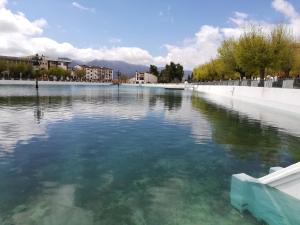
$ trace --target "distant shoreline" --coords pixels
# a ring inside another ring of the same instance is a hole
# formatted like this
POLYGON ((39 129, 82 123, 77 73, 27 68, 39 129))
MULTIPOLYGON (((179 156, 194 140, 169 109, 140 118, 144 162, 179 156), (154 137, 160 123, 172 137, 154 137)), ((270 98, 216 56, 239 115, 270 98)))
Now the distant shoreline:
MULTIPOLYGON (((54 81, 38 81, 39 85, 43 86, 52 85, 68 85, 87 86, 109 86, 114 84, 112 83, 107 83, 87 82, 80 82, 54 81)), ((135 84, 123 83, 120 85, 124 86, 141 87, 151 87, 170 88, 184 88, 186 84, 180 83, 178 84, 174 83, 164 84, 160 83, 152 84, 135 84)), ((35 85, 35 80, 0 80, 0 86, 3 85, 35 85)))
MULTIPOLYGON (((39 81, 38 84, 41 85, 75 85, 98 86, 105 86, 114 85, 111 83, 105 83, 87 82, 79 82, 55 81, 39 81)), ((0 85, 35 85, 37 81, 33 80, 0 80, 0 85)))

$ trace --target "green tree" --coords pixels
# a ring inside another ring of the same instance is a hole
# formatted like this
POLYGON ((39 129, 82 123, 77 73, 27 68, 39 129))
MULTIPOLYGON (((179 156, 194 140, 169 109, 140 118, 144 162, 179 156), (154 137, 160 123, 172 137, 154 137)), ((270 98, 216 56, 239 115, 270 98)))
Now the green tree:
POLYGON ((66 70, 60 67, 54 67, 50 68, 47 72, 48 76, 54 76, 58 77, 62 80, 66 79, 66 78, 71 76, 71 72, 68 70, 66 70))
POLYGON ((273 56, 273 61, 271 65, 271 66, 273 70, 278 71, 284 72, 285 76, 285 77, 289 77, 291 71, 295 63, 296 57, 296 52, 297 48, 295 45, 295 41, 293 36, 289 30, 284 26, 283 25, 279 25, 273 29, 271 33, 271 48, 273 56))
POLYGON ((81 82, 84 77, 85 77, 86 73, 84 69, 78 69, 74 71, 76 78, 80 80, 81 82))
POLYGON ((128 79, 129 79, 127 75, 122 75, 119 77, 119 81, 122 83, 127 83, 128 79))
POLYGON ((236 53, 238 42, 239 41, 232 38, 229 39, 224 41, 223 41, 221 45, 218 50, 219 56, 219 58, 223 61, 227 68, 227 71, 231 73, 231 74, 235 74, 236 72, 240 74, 240 77, 242 77, 246 76, 245 72, 243 70, 237 62, 236 55, 236 53))
POLYGON ((159 72, 157 66, 153 65, 150 65, 149 73, 150 73, 158 77, 159 76, 159 72))
POLYGON ((161 72, 159 77, 159 81, 163 83, 177 82, 181 82, 184 75, 184 71, 183 66, 179 64, 174 64, 176 63, 172 62, 171 63, 166 65, 165 67, 161 72))
POLYGON ((270 66, 273 60, 271 46, 269 38, 261 31, 263 30, 253 27, 250 30, 245 32, 241 37, 237 46, 236 51, 236 57, 238 65, 240 65, 243 70, 249 74, 251 74, 258 71, 260 76, 260 80, 264 80, 266 68, 270 66))
POLYGON ((24 74, 26 78, 31 78, 32 77, 34 72, 34 68, 33 68, 32 64, 26 64, 26 65, 25 69, 24 74))
POLYGON ((296 43, 298 44, 294 44, 295 52, 295 59, 292 70, 291 72, 293 76, 299 76, 300 74, 300 44, 296 43))
POLYGON ((174 71, 173 80, 173 81, 180 82, 182 81, 184 74, 184 69, 182 65, 180 64, 173 64, 174 71))
POLYGON ((167 83, 171 82, 171 74, 170 76, 171 72, 170 65, 167 64, 163 70, 161 72, 159 78, 159 82, 163 83, 167 83))
POLYGON ((7 64, 4 60, 0 60, 0 73, 1 73, 7 70, 7 64))
POLYGON ((218 59, 213 59, 209 62, 205 64, 199 66, 194 69, 193 74, 194 79, 201 81, 221 80, 230 79, 235 79, 239 77, 239 75, 229 67, 228 66, 221 58, 216 58, 218 59))

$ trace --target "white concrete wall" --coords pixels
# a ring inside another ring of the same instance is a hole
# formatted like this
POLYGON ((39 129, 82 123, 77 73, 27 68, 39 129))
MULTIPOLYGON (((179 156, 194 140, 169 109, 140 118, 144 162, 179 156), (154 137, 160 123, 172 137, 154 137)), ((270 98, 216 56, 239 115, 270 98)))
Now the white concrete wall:
POLYGON ((196 91, 208 94, 212 94, 227 97, 241 100, 270 107, 287 111, 298 113, 300 113, 300 90, 296 89, 272 88, 253 87, 241 86, 224 86, 202 85, 190 85, 187 87, 196 91))
POLYGON ((122 85, 127 86, 133 86, 152 87, 167 88, 185 88, 185 84, 180 83, 178 84, 171 83, 165 84, 160 83, 152 84, 135 84, 130 83, 126 84, 122 84, 122 85))

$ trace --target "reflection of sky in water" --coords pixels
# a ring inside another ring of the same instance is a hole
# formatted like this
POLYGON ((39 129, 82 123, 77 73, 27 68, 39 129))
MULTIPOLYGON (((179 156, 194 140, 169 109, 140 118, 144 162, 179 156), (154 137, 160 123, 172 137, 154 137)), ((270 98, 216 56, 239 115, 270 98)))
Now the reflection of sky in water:
POLYGON ((176 224, 257 224, 255 220, 248 215, 242 216, 230 206, 229 197, 230 174, 244 172, 254 175, 265 174, 269 166, 278 165, 284 166, 299 159, 298 147, 299 139, 278 127, 233 112, 201 98, 191 97, 190 92, 166 91, 162 89, 121 87, 119 93, 116 87, 41 87, 37 96, 33 87, 27 86, 22 89, 15 87, 0 87, 0 112, 0 224, 56 224, 151 224, 155 225, 176 224))

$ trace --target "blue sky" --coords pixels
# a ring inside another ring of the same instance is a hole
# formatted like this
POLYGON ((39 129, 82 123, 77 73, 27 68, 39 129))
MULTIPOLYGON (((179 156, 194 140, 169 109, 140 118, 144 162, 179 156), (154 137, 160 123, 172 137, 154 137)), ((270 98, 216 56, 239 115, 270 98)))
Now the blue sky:
MULTIPOLYGON (((240 29, 239 25, 232 18, 241 19, 255 23, 270 24, 281 22, 292 24, 292 18, 272 5, 275 2, 288 13, 289 6, 293 7, 295 12, 300 12, 300 0, 294 0, 226 0, 221 1, 213 0, 208 1, 194 0, 154 0, 150 1, 142 0, 78 0, 74 1, 66 0, 6 0, 5 9, 14 14, 22 11, 24 19, 33 22, 42 18, 46 21, 41 27, 42 32, 30 36, 46 37, 59 43, 69 42, 73 47, 81 49, 108 49, 121 47, 132 48, 137 48, 148 53, 153 57, 157 58, 155 62, 166 62, 160 58, 166 59, 171 50, 167 46, 177 47, 180 55, 180 49, 191 42, 195 42, 195 39, 203 27, 240 29), (236 13, 244 13, 245 17, 236 13)), ((180 61, 180 57, 176 55, 168 58, 180 61)), ((194 63, 188 63, 188 67, 192 67, 194 63)), ((199 58, 199 63, 206 60, 199 58)), ((139 61, 134 58, 138 63, 144 63, 139 61)), ((0 16, 0 27, 1 25, 1 14, 0 16)), ((134 60, 124 60, 134 62, 134 60)))

